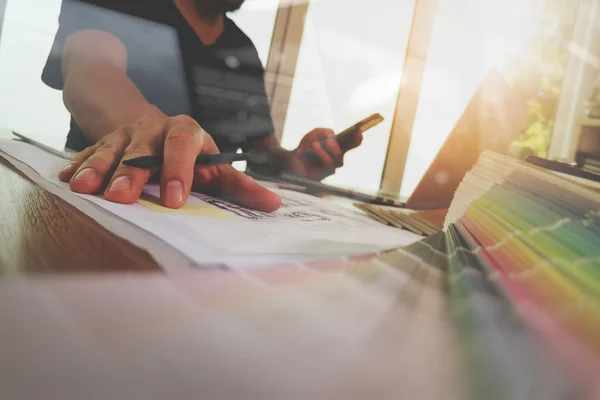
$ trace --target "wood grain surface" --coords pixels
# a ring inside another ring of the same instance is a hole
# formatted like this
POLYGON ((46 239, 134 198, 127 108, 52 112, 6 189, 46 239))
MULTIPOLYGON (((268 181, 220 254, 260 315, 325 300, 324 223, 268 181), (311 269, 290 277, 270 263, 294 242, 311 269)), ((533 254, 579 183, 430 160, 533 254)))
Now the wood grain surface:
POLYGON ((13 168, 7 161, 0 157, 0 275, 62 272, 163 271, 146 252, 117 237, 66 202, 41 188, 13 168))

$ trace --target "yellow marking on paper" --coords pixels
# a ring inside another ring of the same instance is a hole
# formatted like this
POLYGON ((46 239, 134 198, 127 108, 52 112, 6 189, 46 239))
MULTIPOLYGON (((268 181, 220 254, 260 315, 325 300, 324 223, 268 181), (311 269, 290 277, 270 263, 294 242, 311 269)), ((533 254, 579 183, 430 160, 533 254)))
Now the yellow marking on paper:
POLYGON ((167 208, 161 205, 158 198, 144 193, 137 201, 137 203, 151 210, 160 212, 171 213, 177 213, 191 215, 210 217, 218 218, 235 219, 235 216, 208 204, 186 204, 178 209, 167 208))

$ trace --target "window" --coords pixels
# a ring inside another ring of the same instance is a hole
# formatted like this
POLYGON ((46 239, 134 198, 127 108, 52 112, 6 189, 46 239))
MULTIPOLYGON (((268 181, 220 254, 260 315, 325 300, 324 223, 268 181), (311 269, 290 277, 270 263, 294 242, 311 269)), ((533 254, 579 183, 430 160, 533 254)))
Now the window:
POLYGON ((58 17, 61 0, 7 0, 0 44, 0 113, 0 126, 23 133, 58 148, 64 145, 69 124, 69 115, 62 102, 61 92, 48 88, 41 80, 41 73, 52 44, 58 24, 58 17))
MULTIPOLYGON (((568 47, 579 1, 549 0, 438 0, 416 112, 406 159, 389 159, 387 165, 397 169, 395 175, 402 176, 401 195, 409 195, 413 191, 487 73, 495 67, 529 103, 529 118, 516 148, 544 155, 548 149, 568 54, 568 47)), ((377 111, 385 116, 385 121, 365 134, 362 146, 349 152, 345 158, 345 165, 325 181, 332 184, 366 190, 379 189, 395 112, 408 42, 412 27, 416 0, 397 1, 372 0, 367 3, 356 0, 310 0, 307 14, 296 14, 294 24, 304 26, 295 66, 289 99, 284 96, 282 104, 287 110, 280 119, 283 124, 282 146, 293 149, 306 133, 318 126, 341 130, 377 111)), ((40 75, 56 30, 61 0, 8 0, 0 47, 0 126, 20 131, 56 147, 63 146, 68 128, 69 116, 63 105, 61 92, 48 88, 41 82, 40 75)), ((265 66, 280 55, 270 53, 280 0, 247 1, 242 8, 230 16, 253 41, 265 66)), ((298 4, 293 0, 284 0, 283 5, 298 4)), ((284 76, 283 82, 289 86, 291 76, 284 76)))
POLYGON ((304 135, 316 126, 327 127, 340 131, 375 112, 379 112, 385 117, 385 121, 365 134, 363 144, 346 155, 344 167, 327 179, 327 183, 368 190, 377 190, 380 182, 403 66, 413 13, 414 1, 373 0, 368 2, 342 0, 310 1, 304 28, 282 139, 282 145, 287 148, 295 148, 304 135))
POLYGON ((268 58, 273 35, 274 27, 280 0, 263 0, 261 1, 248 1, 243 5, 241 9, 229 15, 253 42, 257 49, 263 65, 266 65, 268 58))
POLYGON ((529 117, 519 144, 543 154, 548 148, 552 126, 562 83, 562 72, 566 66, 567 44, 569 40, 577 8, 577 1, 567 2, 560 0, 440 0, 431 38, 418 107, 402 182, 401 195, 410 195, 427 169, 486 75, 493 68, 499 71, 515 91, 528 103, 529 117))

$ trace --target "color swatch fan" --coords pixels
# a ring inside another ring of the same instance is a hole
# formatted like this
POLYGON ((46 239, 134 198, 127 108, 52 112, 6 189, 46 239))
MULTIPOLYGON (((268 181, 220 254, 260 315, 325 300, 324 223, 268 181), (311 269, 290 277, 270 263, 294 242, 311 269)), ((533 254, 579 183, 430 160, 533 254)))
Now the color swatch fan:
MULTIPOLYGON (((514 383, 533 370, 530 363, 554 370, 555 380, 540 379, 540 385, 555 394, 577 387, 575 398, 597 398, 600 375, 600 191, 593 183, 569 178, 495 153, 485 152, 460 185, 448 213, 445 230, 449 267, 448 281, 453 305, 462 337, 471 344, 469 361, 479 375, 479 390, 496 393, 510 390, 510 386, 496 387, 491 391, 489 386, 502 381, 499 375, 514 383)), ((551 398, 542 392, 538 395, 518 398, 551 398)))

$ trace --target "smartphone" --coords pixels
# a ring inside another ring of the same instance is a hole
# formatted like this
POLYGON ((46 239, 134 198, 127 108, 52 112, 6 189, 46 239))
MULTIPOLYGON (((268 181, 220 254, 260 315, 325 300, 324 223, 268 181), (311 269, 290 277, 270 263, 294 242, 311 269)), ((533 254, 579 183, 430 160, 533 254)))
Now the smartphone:
POLYGON ((336 139, 340 147, 343 151, 347 151, 350 147, 353 142, 354 136, 359 133, 364 132, 372 128, 382 122, 384 118, 381 114, 375 113, 368 117, 355 124, 341 132, 336 135, 336 139))

